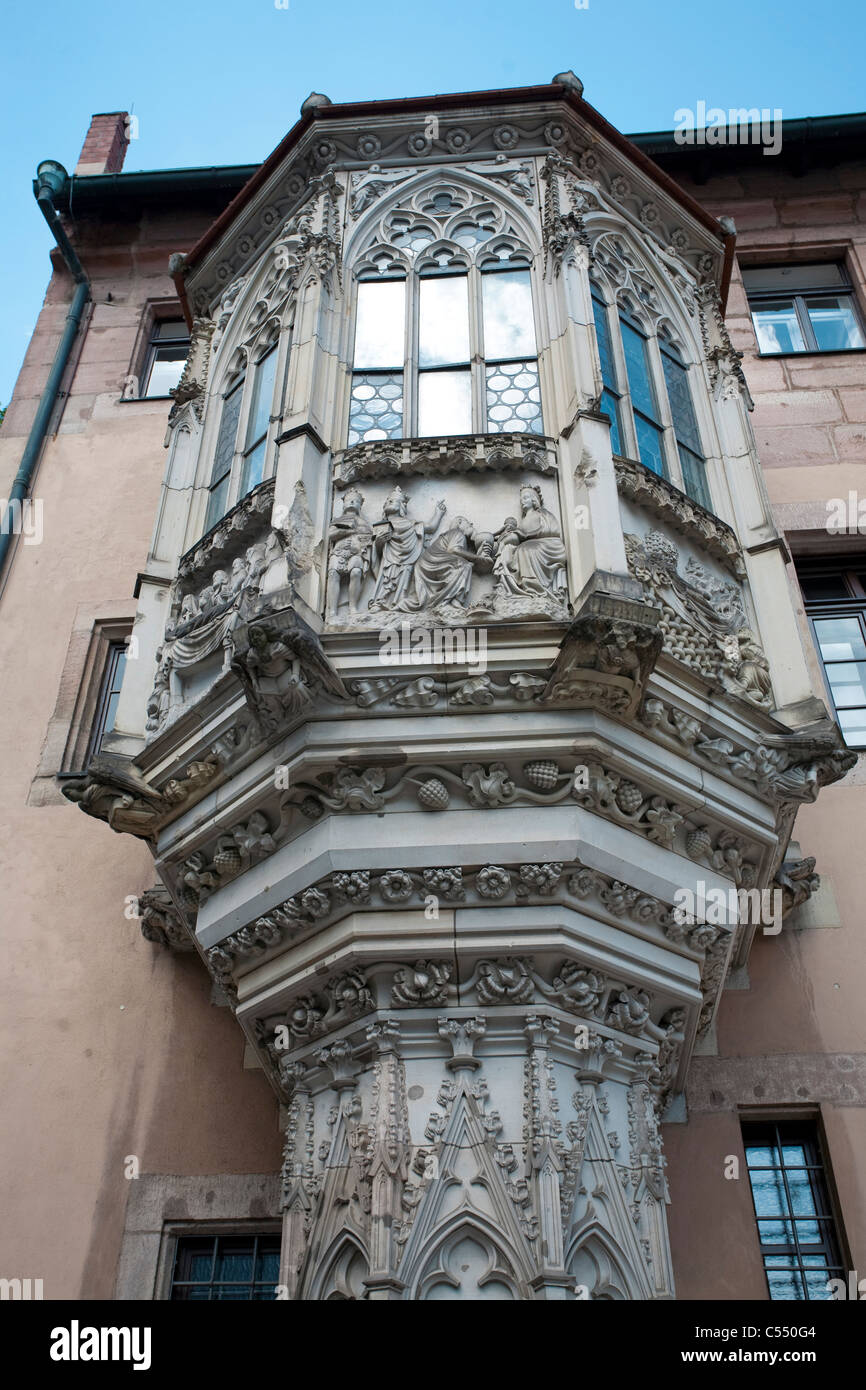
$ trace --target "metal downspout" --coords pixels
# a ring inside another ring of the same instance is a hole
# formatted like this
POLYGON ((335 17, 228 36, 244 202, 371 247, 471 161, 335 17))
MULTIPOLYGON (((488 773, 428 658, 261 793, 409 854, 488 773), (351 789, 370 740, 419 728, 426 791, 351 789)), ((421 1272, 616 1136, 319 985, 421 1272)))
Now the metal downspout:
POLYGON ((53 161, 45 161, 38 167, 34 190, 37 201, 75 283, 75 290, 66 318, 65 324, 10 493, 0 527, 0 586, 4 586, 4 572, 10 560, 16 511, 21 511, 28 496, 51 416, 58 397, 63 377, 90 293, 90 286, 83 268, 63 228, 53 200, 67 185, 69 177, 63 166, 53 161))

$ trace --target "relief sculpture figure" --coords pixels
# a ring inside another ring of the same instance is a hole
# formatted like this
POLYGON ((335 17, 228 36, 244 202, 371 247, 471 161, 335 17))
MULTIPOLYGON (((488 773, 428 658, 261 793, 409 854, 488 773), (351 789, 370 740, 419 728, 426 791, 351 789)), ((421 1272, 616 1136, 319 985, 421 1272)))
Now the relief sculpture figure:
POLYGON ((444 501, 437 501, 432 518, 425 522, 407 516, 409 497, 397 486, 386 500, 383 507, 383 522, 377 524, 375 531, 374 554, 379 564, 375 591, 368 605, 371 612, 381 612, 405 607, 416 563, 421 556, 425 540, 437 532, 446 508, 444 501))

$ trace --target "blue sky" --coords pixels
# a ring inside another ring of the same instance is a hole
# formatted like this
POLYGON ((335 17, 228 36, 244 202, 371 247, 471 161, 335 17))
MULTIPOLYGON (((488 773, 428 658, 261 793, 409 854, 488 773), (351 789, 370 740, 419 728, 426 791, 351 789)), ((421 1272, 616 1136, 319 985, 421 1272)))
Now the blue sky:
POLYGON ((49 274, 50 235, 32 197, 31 182, 39 160, 54 157, 73 170, 92 112, 133 108, 140 124, 124 165, 127 170, 254 162, 263 158, 297 119, 299 105, 312 88, 338 102, 548 82, 558 72, 571 67, 584 82, 586 98, 623 132, 672 128, 678 107, 780 107, 785 118, 862 111, 866 106, 863 60, 866 20, 864 0, 787 0, 730 0, 723 6, 668 0, 592 0, 581 10, 571 0, 481 0, 439 0, 425 5, 393 0, 292 0, 281 10, 273 0, 151 0, 136 5, 105 0, 42 0, 8 7, 4 15, 0 77, 0 136, 3 161, 2 277, 3 332, 0 338, 0 402, 7 403, 42 301, 49 274))

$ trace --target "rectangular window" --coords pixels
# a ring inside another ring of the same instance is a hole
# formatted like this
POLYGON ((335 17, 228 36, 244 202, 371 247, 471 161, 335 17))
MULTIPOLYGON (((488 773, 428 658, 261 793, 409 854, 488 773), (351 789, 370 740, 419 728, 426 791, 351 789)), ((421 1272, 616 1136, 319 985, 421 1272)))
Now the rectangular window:
POLYGON ((848 747, 866 749, 866 558, 859 563, 854 558, 843 567, 837 562, 820 561, 804 562, 798 566, 798 576, 816 645, 821 658, 833 709, 848 747))
POLYGON ((659 475, 666 477, 663 447, 663 433, 650 371, 647 340, 644 335, 625 318, 620 317, 622 340, 639 454, 640 459, 644 466, 659 475))
POLYGON ((112 731, 114 727, 117 708, 125 670, 127 647, 126 641, 111 641, 109 645, 105 667, 98 697, 96 711, 86 758, 87 763, 99 751, 106 735, 112 731))
POLYGON ((210 494, 205 525, 206 532, 223 516, 226 510, 242 399, 243 377, 232 388, 224 398, 214 458, 210 487, 210 494))
POLYGON ((815 1122, 743 1123, 743 1139, 764 1267, 771 1300, 824 1301, 833 1298, 827 1282, 845 1276, 816 1124, 815 1122))
POLYGON ((202 1236, 178 1238, 169 1297, 172 1301, 274 1301, 279 1272, 280 1234, 259 1234, 239 1236, 202 1236))
POLYGON ((866 348, 866 340, 850 283, 842 263, 827 262, 822 263, 744 268, 742 274, 761 354, 781 354, 849 351, 866 348))
POLYGON ((350 411, 349 446, 363 441, 401 437, 403 432, 403 379, 405 342, 406 284, 404 280, 379 280, 358 283, 354 362, 350 411))
POLYGON ((165 397, 178 385, 189 351, 189 334, 184 319, 161 319, 154 322, 147 351, 140 393, 141 398, 165 397))
POLYGON ((255 369, 246 435, 246 439, 239 496, 243 497, 262 481, 267 444, 267 436, 273 400, 277 357, 276 344, 260 360, 255 369))

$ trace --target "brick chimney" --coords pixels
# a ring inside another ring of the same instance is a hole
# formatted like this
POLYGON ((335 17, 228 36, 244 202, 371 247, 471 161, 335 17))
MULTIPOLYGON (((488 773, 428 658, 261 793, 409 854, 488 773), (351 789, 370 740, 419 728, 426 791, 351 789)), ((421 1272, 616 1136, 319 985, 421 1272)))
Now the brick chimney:
POLYGON ((130 137, 128 112, 113 112, 94 114, 75 169, 75 175, 95 175, 116 173, 121 171, 130 137))

